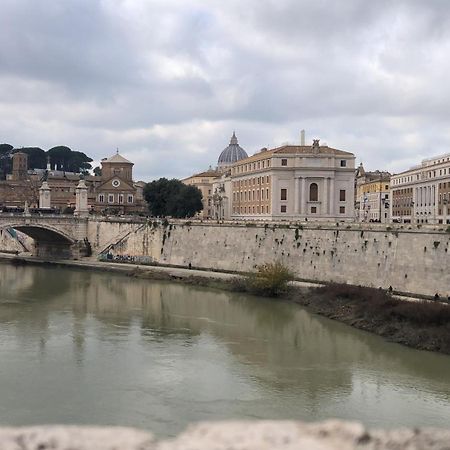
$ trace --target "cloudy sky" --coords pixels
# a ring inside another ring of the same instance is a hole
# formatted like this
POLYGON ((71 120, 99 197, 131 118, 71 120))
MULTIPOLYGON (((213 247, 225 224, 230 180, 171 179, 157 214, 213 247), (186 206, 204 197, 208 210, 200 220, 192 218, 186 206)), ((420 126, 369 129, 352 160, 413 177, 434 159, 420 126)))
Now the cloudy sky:
POLYGON ((67 145, 73 149, 83 151, 97 160, 114 153, 116 148, 135 163, 135 178, 146 180, 162 177, 183 177, 213 165, 235 129, 241 145, 251 154, 263 147, 298 142, 301 128, 305 128, 308 141, 317 138, 331 146, 354 152, 367 169, 387 169, 397 173, 429 156, 450 152, 450 6, 447 0, 27 0, 0 0, 0 140, 18 147, 67 145))

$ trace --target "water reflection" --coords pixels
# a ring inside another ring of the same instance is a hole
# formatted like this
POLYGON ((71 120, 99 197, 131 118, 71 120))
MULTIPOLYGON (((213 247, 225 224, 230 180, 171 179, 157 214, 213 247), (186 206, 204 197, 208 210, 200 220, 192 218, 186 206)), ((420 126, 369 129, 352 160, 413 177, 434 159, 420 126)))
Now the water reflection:
POLYGON ((0 423, 23 424, 49 422, 119 424, 148 427, 162 434, 173 434, 190 421, 232 418, 295 418, 313 420, 334 417, 362 420, 371 426, 426 425, 443 426, 450 422, 450 357, 411 350, 314 315, 292 304, 177 284, 152 282, 115 275, 82 271, 0 265, 0 395, 0 423))

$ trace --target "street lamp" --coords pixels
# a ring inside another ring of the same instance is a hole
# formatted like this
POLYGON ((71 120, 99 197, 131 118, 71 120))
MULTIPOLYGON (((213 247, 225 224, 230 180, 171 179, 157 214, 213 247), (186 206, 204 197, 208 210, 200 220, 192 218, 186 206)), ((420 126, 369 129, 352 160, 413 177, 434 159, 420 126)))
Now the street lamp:
POLYGON ((444 198, 443 201, 443 223, 446 224, 447 224, 447 218, 448 208, 448 204, 449 202, 447 198, 444 198))
POLYGON ((380 224, 382 221, 382 205, 384 206, 384 210, 390 207, 388 198, 383 198, 381 199, 380 210, 380 224))
POLYGON ((367 222, 368 216, 368 209, 370 209, 370 205, 367 205, 368 199, 368 197, 366 196, 364 196, 363 201, 363 209, 364 221, 367 222))

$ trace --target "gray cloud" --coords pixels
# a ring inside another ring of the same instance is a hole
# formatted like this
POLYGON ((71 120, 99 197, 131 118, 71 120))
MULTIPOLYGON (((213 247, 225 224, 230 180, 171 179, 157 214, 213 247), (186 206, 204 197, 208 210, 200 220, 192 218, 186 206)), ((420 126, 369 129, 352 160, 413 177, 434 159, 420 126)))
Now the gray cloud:
POLYGON ((306 127, 308 138, 319 137, 330 145, 352 151, 369 167, 401 171, 425 157, 449 151, 450 137, 447 127, 450 106, 450 88, 447 78, 450 43, 450 11, 445 0, 382 0, 375 2, 360 0, 332 1, 267 0, 229 1, 209 0, 68 0, 63 2, 23 0, 3 0, 0 21, 0 139, 18 146, 35 145, 43 147, 64 144, 86 152, 97 160, 114 152, 115 147, 136 162, 135 173, 141 179, 169 176, 182 177, 213 164, 235 129, 243 146, 250 154, 262 147, 297 141, 300 129, 306 127))

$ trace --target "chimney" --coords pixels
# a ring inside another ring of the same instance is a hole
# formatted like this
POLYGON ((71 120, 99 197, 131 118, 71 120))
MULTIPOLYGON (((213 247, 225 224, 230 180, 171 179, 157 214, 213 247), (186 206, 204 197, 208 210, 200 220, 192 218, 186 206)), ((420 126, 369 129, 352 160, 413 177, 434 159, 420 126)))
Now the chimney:
POLYGON ((303 129, 302 128, 301 133, 300 142, 301 146, 305 146, 305 130, 303 129))

